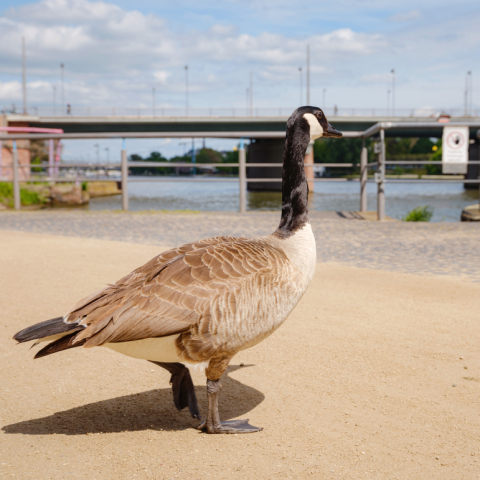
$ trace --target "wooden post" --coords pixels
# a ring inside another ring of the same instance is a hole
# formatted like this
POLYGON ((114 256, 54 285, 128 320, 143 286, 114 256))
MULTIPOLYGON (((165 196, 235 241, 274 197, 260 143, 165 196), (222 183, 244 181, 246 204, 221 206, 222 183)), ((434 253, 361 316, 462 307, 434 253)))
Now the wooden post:
POLYGON ((367 191, 368 167, 367 169, 368 157, 367 149, 365 146, 365 140, 363 137, 362 142, 362 147, 360 159, 360 212, 367 212, 367 191))
POLYGON ((12 163, 13 171, 13 186, 14 208, 16 210, 20 210, 21 203, 20 198, 19 174, 18 163, 18 153, 16 140, 13 140, 13 159, 12 163))
POLYGON ((246 154, 244 142, 243 137, 240 141, 239 156, 239 203, 240 201, 239 209, 240 213, 246 213, 246 154))
POLYGON ((127 152, 125 148, 125 139, 123 139, 121 154, 121 174, 122 196, 122 209, 127 212, 129 208, 128 187, 128 171, 127 152))
POLYGON ((304 165, 312 165, 312 167, 305 168, 305 174, 307 181, 308 185, 309 193, 314 193, 314 173, 313 169, 314 159, 314 154, 313 149, 314 141, 311 141, 308 146, 305 154, 304 161, 304 165))

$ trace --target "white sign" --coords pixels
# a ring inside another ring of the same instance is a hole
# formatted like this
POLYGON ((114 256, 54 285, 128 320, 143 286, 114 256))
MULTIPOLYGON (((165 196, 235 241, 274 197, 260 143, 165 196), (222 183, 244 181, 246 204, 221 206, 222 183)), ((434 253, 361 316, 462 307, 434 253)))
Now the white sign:
POLYGON ((446 126, 443 128, 442 149, 443 174, 467 174, 469 139, 469 126, 462 127, 446 126))

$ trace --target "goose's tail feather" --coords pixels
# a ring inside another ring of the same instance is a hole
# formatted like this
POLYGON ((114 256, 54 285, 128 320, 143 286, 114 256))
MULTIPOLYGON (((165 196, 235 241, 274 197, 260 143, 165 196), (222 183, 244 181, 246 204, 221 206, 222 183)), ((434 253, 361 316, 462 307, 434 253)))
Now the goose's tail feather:
POLYGON ((13 339, 20 343, 36 340, 55 335, 67 334, 69 332, 82 330, 84 327, 74 323, 66 323, 62 317, 57 317, 52 319, 41 322, 24 329, 14 335, 13 339))
POLYGON ((43 357, 61 351, 81 346, 86 342, 86 339, 80 341, 76 343, 73 343, 77 334, 77 331, 66 335, 50 343, 46 346, 37 352, 33 359, 35 359, 43 357))

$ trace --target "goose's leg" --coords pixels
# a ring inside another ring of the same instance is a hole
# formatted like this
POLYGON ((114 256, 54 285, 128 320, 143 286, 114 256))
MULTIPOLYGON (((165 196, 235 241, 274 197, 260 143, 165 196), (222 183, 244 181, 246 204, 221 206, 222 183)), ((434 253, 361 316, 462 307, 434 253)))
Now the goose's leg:
POLYGON ((244 420, 220 421, 218 409, 218 397, 220 389, 220 378, 228 366, 229 358, 220 362, 214 362, 210 361, 209 366, 206 371, 207 379, 208 412, 206 420, 197 428, 211 434, 222 434, 253 433, 263 429, 253 426, 248 423, 248 419, 244 420))
POLYGON ((172 386, 174 404, 179 411, 188 406, 191 414, 193 418, 201 419, 198 406, 194 387, 189 370, 182 363, 167 363, 152 361, 151 362, 167 370, 171 373, 170 383, 172 386))

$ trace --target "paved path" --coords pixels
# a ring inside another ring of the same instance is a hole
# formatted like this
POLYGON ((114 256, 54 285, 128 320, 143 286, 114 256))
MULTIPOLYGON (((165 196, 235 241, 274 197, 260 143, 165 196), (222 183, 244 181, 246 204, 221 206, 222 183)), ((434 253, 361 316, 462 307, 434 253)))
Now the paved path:
MULTIPOLYGON (((388 222, 382 223, 354 220, 342 220, 330 218, 320 212, 310 215, 317 243, 318 262, 334 262, 357 266, 423 274, 458 275, 475 282, 480 282, 480 223, 418 223, 388 222)), ((210 236, 222 235, 257 236, 271 233, 278 223, 279 214, 275 212, 259 212, 244 214, 223 212, 219 213, 131 213, 89 212, 66 210, 27 212, 0 212, 0 230, 21 231, 78 237, 94 238, 166 246, 173 246, 210 236)))

